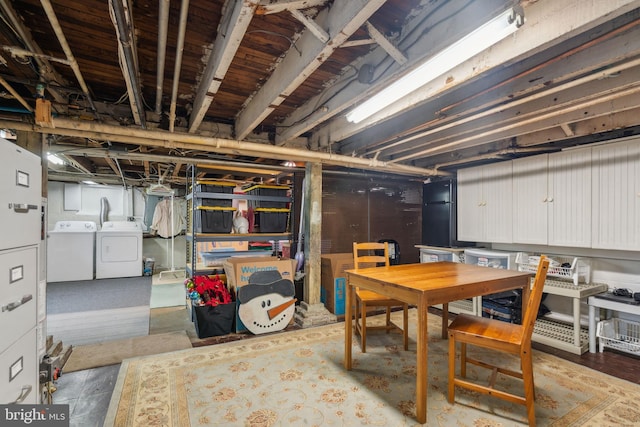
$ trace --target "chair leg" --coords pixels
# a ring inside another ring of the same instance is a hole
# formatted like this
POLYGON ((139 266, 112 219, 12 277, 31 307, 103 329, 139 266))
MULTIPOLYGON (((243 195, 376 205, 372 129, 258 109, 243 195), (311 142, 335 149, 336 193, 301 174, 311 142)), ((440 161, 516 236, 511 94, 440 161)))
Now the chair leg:
POLYGON ((453 334, 449 334, 449 346, 448 369, 448 402, 452 404, 454 403, 455 393, 455 383, 454 385, 455 377, 455 360, 456 356, 455 352, 456 350, 455 339, 453 334))
POLYGON ((466 353, 467 347, 466 343, 462 342, 460 344, 460 358, 461 372, 461 376, 462 378, 466 378, 466 363, 467 365, 466 358, 466 353))
POLYGON ((391 329, 391 317, 390 319, 391 313, 391 308, 390 306, 386 306, 386 333, 389 333, 391 329))
POLYGON ((525 401, 529 426, 535 427, 536 423, 535 416, 535 411, 534 398, 535 394, 533 372, 531 351, 522 353, 522 368, 525 397, 525 401))
POLYGON ((361 341, 362 353, 366 353, 366 336, 367 332, 366 327, 366 317, 367 313, 366 306, 363 302, 360 306, 361 316, 361 341))
POLYGON ((404 350, 408 352, 408 304, 404 304, 403 307, 403 334, 404 350))

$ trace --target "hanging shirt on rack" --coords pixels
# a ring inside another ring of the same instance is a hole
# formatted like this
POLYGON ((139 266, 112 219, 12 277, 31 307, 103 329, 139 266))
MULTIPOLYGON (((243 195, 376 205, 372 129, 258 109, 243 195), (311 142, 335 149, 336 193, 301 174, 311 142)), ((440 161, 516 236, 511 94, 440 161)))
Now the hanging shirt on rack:
POLYGON ((183 216, 181 215, 182 209, 181 203, 179 201, 174 199, 173 208, 173 236, 172 235, 172 227, 171 223, 172 219, 171 211, 172 213, 171 199, 163 199, 156 205, 152 221, 151 228, 155 233, 161 237, 168 238, 180 234, 184 226, 183 216))

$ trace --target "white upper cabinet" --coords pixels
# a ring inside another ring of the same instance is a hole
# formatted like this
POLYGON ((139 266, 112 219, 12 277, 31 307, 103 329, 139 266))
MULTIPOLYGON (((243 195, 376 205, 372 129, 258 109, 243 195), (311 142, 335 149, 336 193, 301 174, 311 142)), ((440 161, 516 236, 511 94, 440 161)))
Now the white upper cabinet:
POLYGON ((544 244, 548 243, 548 173, 548 154, 517 159, 513 161, 513 188, 514 192, 513 199, 514 204, 513 231, 513 243, 544 244))
POLYGON ((640 141, 634 140, 626 142, 598 146, 593 148, 593 172, 592 191, 593 211, 592 234, 592 248, 628 250, 640 250, 640 141))
POLYGON ((585 247, 591 247, 591 148, 584 148, 549 154, 548 197, 548 244, 556 246, 585 247))
POLYGON ((589 148, 522 158, 513 161, 514 213, 514 243, 541 244, 558 246, 591 247, 591 152, 589 148))
POLYGON ((512 165, 510 161, 458 170, 457 196, 458 232, 458 240, 485 242, 512 243, 513 192, 512 183, 512 165))

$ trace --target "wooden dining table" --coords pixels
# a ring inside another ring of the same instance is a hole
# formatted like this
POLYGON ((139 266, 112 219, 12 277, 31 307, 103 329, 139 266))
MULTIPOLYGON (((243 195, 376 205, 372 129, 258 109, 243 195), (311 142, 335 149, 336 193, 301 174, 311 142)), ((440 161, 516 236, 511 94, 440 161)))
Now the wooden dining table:
POLYGON ((523 311, 530 292, 530 281, 531 273, 450 262, 407 264, 349 270, 345 271, 347 279, 345 315, 345 344, 344 367, 348 370, 352 370, 352 344, 354 303, 356 287, 373 291, 417 307, 417 342, 416 417, 418 422, 425 423, 427 418, 427 373, 428 339, 427 317, 428 306, 516 289, 523 289, 523 311))

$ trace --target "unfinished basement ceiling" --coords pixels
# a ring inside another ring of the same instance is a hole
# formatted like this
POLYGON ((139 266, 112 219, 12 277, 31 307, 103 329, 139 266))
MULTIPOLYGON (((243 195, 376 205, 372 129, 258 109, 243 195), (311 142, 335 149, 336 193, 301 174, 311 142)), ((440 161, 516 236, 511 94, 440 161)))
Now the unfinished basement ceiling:
POLYGON ((142 186, 159 181, 182 186, 188 164, 206 164, 213 168, 210 177, 244 180, 272 180, 291 169, 282 162, 322 162, 324 168, 374 171, 419 179, 453 173, 458 168, 498 159, 507 159, 638 134, 640 130, 640 1, 520 0, 366 0, 226 0, 155 0, 0 0, 0 127, 10 136, 31 131, 41 134, 49 152, 59 154, 67 164, 49 167, 49 179, 65 181, 92 180, 98 182, 142 186), (442 75, 358 124, 347 121, 344 115, 386 86, 510 6, 523 13, 526 22, 512 35, 442 75), (50 102, 52 119, 36 117, 36 98, 50 102))

